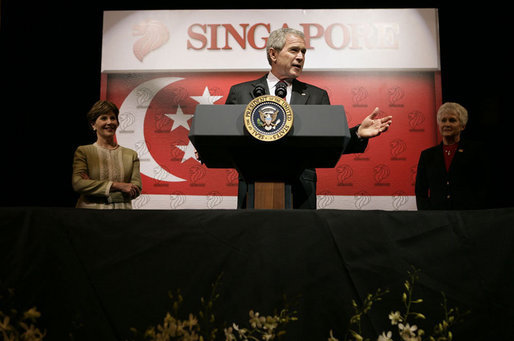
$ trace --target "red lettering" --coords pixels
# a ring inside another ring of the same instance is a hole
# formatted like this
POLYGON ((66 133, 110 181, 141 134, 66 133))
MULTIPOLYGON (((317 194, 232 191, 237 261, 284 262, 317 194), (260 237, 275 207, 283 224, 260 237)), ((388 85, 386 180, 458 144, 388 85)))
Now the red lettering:
POLYGON ((233 48, 229 46, 229 34, 232 35, 232 36, 241 47, 243 49, 247 48, 246 47, 246 28, 250 25, 248 24, 240 24, 241 27, 243 27, 243 32, 242 36, 239 34, 231 24, 225 24, 221 25, 225 28, 225 46, 222 48, 225 50, 230 50, 233 48))
POLYGON ((350 33, 348 29, 345 25, 341 24, 332 24, 327 27, 327 28, 325 32, 325 40, 328 46, 334 49, 342 49, 346 47, 349 43, 350 41, 350 33), (333 41, 334 37, 333 31, 335 27, 340 27, 342 31, 342 43, 337 46, 335 45, 333 41))
MULTIPOLYGON (((397 23, 386 23, 364 24, 354 23, 350 24, 334 23, 325 26, 315 23, 301 23, 305 38, 306 49, 315 49, 315 39, 323 38, 326 46, 335 50, 341 50, 346 48, 355 49, 399 49, 399 34, 400 28, 397 23)), ((251 26, 247 23, 239 24, 240 30, 231 24, 196 24, 189 26, 187 31, 189 38, 187 42, 187 49, 200 50, 207 48, 207 50, 232 50, 235 42, 244 50, 248 44, 253 49, 265 49, 268 37, 272 29, 270 23, 257 23, 251 26), (218 34, 224 41, 218 43, 218 34), (217 32, 221 26, 224 32, 217 32)), ((282 27, 289 27, 285 22, 282 27)))
POLYGON ((264 49, 266 46, 269 34, 271 30, 270 25, 271 24, 258 23, 252 26, 251 26, 248 32, 248 37, 247 37, 249 45, 253 48, 256 49, 264 49), (264 43, 262 46, 257 46, 255 42, 255 33, 256 29, 260 26, 265 27, 267 31, 266 30, 267 33, 265 37, 261 37, 264 43))
POLYGON ((206 25, 194 24, 188 27, 188 34, 190 38, 200 41, 201 45, 200 47, 195 47, 189 39, 187 42, 187 49, 201 50, 202 49, 207 45, 207 39, 203 34, 194 32, 192 27, 199 27, 204 31, 202 32, 206 33, 206 25))
POLYGON ((382 23, 380 24, 376 24, 378 33, 377 32, 378 39, 377 48, 386 49, 398 49, 399 47, 398 37, 399 33, 399 25, 396 23, 382 23))
POLYGON ((221 25, 217 24, 208 24, 210 25, 206 25, 211 29, 211 44, 208 50, 219 50, 222 49, 217 46, 217 28, 221 25))
POLYGON ((363 48, 362 44, 362 40, 364 40, 364 42, 365 46, 369 48, 369 25, 363 24, 349 24, 352 28, 351 43, 350 48, 353 49, 361 49, 363 48))
POLYGON ((324 29, 323 28, 320 24, 310 23, 306 23, 304 24, 300 24, 303 28, 305 39, 306 48, 309 49, 313 49, 315 48, 311 46, 311 39, 316 39, 322 37, 324 29), (313 26, 317 29, 317 33, 314 35, 311 34, 311 26, 313 26))

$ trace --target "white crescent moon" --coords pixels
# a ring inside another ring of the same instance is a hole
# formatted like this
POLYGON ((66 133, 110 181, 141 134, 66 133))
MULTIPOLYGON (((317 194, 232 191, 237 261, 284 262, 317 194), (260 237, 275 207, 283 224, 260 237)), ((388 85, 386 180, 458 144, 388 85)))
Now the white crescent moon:
POLYGON ((149 106, 155 95, 163 88, 172 83, 184 79, 176 77, 164 77, 150 80, 143 83, 134 88, 126 98, 120 108, 120 118, 125 114, 132 116, 135 120, 130 126, 130 130, 118 130, 116 136, 118 143, 123 146, 135 150, 138 154, 140 161, 140 172, 146 176, 160 181, 177 182, 187 181, 170 173, 156 162, 150 152, 144 137, 144 122, 146 113, 149 106))

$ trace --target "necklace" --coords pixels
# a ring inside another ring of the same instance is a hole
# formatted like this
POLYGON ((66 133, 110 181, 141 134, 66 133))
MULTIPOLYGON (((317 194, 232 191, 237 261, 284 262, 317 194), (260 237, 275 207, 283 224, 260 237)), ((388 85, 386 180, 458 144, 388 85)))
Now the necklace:
POLYGON ((458 146, 458 144, 453 144, 451 145, 445 145, 443 148, 444 153, 448 156, 451 156, 456 150, 458 146))

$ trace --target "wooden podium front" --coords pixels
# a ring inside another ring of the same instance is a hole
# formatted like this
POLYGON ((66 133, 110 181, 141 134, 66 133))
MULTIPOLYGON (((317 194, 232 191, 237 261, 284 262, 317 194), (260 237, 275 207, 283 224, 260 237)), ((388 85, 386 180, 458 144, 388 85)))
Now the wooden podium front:
POLYGON ((255 182, 254 205, 254 209, 286 209, 286 204, 285 200, 286 194, 285 187, 285 183, 279 182, 255 182))

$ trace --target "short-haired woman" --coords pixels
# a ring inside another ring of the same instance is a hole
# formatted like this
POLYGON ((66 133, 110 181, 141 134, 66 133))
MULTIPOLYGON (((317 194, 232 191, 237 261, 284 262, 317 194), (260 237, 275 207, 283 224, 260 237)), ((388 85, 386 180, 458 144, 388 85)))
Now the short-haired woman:
POLYGON ((115 134, 119 124, 118 118, 119 110, 114 103, 107 101, 97 101, 87 114, 88 123, 96 135, 96 142, 92 144, 79 146, 74 154, 72 182, 73 189, 80 194, 76 207, 81 208, 104 209, 132 209, 131 201, 140 195, 142 187, 138 154, 134 150, 118 145, 115 139, 115 134))
POLYGON ((468 111, 459 103, 447 102, 440 107, 437 114, 437 124, 442 140, 440 144, 422 151, 418 163, 415 187, 416 201, 418 210, 458 210, 487 208, 486 190, 489 179, 487 169, 486 154, 479 145, 463 139, 461 135, 465 128, 468 121, 468 111))

